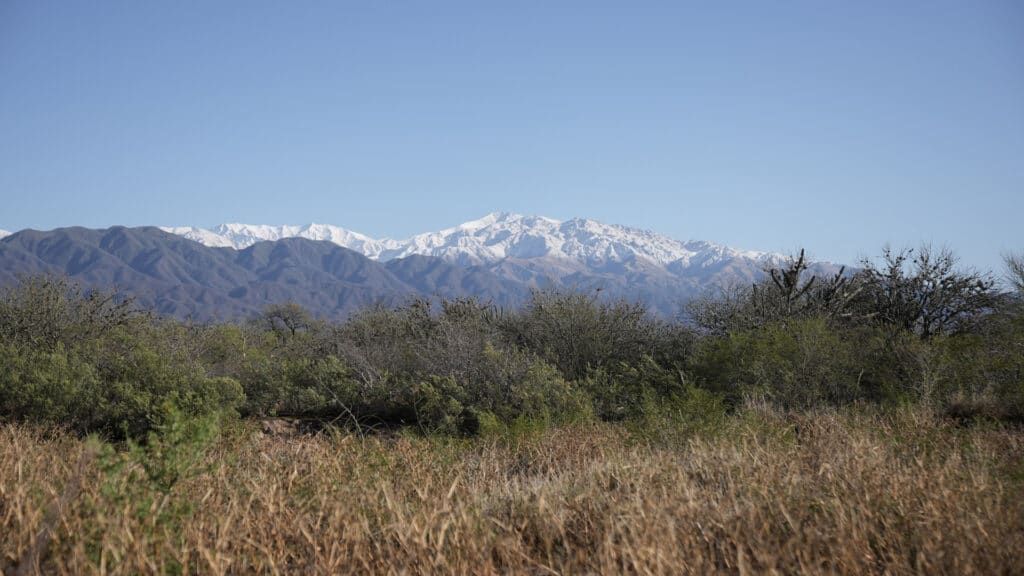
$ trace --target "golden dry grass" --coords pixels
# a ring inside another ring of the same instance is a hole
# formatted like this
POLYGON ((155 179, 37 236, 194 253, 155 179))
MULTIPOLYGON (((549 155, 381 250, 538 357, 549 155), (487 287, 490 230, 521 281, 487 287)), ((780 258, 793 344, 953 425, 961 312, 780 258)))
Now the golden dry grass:
POLYGON ((1024 502, 1021 498, 1024 433, 984 427, 958 428, 919 412, 878 415, 825 412, 784 417, 761 409, 730 418, 723 429, 687 440, 637 442, 619 426, 593 425, 556 429, 525 437, 469 441, 448 441, 401 436, 362 439, 356 436, 261 436, 249 425, 223 435, 205 456, 208 469, 182 482, 140 515, 119 494, 146 494, 145 487, 124 485, 124 472, 102 474, 94 458, 77 471, 87 444, 74 438, 15 426, 0 427, 0 565, 12 572, 26 568, 51 515, 52 541, 42 553, 42 570, 55 574, 236 573, 552 574, 609 573, 1007 574, 1024 572, 1024 502))

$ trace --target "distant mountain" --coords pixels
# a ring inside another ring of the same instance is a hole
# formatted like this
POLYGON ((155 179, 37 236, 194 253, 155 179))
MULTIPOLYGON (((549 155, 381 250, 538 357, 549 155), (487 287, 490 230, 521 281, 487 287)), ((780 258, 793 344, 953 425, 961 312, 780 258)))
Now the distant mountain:
POLYGON ((742 251, 703 241, 683 242, 648 231, 579 218, 563 221, 544 217, 495 212, 482 218, 440 231, 420 234, 404 240, 377 239, 336 226, 317 224, 301 226, 278 226, 239 224, 223 224, 210 229, 190 227, 167 227, 162 229, 210 246, 242 249, 258 242, 294 237, 328 241, 359 252, 370 258, 383 261, 414 255, 434 256, 464 264, 487 264, 507 259, 557 258, 590 265, 638 258, 662 266, 680 263, 685 266, 692 260, 707 262, 740 257, 756 260, 780 256, 762 252, 742 251))
POLYGON ((326 241, 354 250, 374 259, 379 259, 379 255, 393 246, 386 241, 378 241, 361 234, 349 231, 340 227, 317 224, 311 224, 303 226, 281 226, 234 224, 222 224, 211 229, 205 229, 193 227, 163 227, 162 230, 191 239, 211 247, 231 247, 237 249, 243 249, 259 242, 280 240, 286 238, 303 238, 311 240, 326 241))
MULTIPOLYGON (((319 224, 303 226, 277 226, 226 224, 208 230, 196 228, 164 228, 169 231, 211 246, 230 246, 244 248, 257 242, 295 236, 331 242, 359 252, 371 259, 386 262, 418 256, 434 257, 462 267, 474 267, 491 272, 498 280, 534 286, 552 286, 584 290, 599 290, 608 297, 643 301, 658 313, 669 315, 677 314, 686 300, 707 290, 734 284, 749 284, 761 276, 764 267, 785 260, 781 254, 739 250, 705 241, 682 241, 644 230, 579 218, 563 221, 542 217, 496 212, 479 219, 437 232, 420 234, 404 240, 376 239, 338 227, 319 224)), ((833 274, 839 267, 828 263, 817 263, 812 266, 812 273, 833 274)))
POLYGON ((244 249, 210 247, 155 228, 130 228, 116 227, 105 230, 68 228, 45 232, 26 230, 0 240, 0 285, 13 285, 21 275, 46 273, 66 275, 88 287, 116 288, 135 297, 140 304, 171 316, 201 320, 226 320, 253 316, 270 303, 293 301, 303 305, 319 317, 342 319, 352 312, 375 304, 394 305, 416 296, 477 296, 504 306, 518 306, 528 295, 528 288, 521 283, 500 279, 484 269, 458 266, 436 258, 425 257, 381 263, 332 243, 295 238, 255 244, 244 249))
MULTIPOLYGON (((117 287, 163 314, 202 320, 231 319, 255 315, 269 303, 295 301, 324 318, 342 319, 355 310, 375 304, 393 305, 412 297, 477 297, 504 306, 516 306, 528 300, 530 288, 549 287, 590 292, 604 298, 644 302, 655 314, 676 316, 691 297, 729 285, 747 285, 763 277, 764 267, 782 262, 782 255, 739 250, 704 241, 679 241, 652 232, 583 219, 560 221, 542 217, 496 213, 455 227, 402 240, 379 239, 328 225, 284 226, 225 224, 209 230, 197 228, 112 228, 105 230, 68 228, 45 232, 25 230, 0 239, 0 284, 12 284, 20 274, 49 273, 65 274, 87 285, 103 288, 117 287)), ((839 268, 831 263, 814 263, 811 273, 834 274, 839 268)))
POLYGON ((7 236, 11 235, 11 231, 10 233, 9 231, 0 229, 0 238, 3 238, 7 236))

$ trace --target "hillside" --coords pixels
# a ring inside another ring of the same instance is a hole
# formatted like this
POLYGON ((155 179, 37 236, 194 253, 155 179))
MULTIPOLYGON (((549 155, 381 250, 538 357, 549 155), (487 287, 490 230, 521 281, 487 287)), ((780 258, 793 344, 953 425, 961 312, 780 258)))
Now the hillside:
POLYGON ((394 305, 413 296, 476 296, 506 306, 517 304, 529 292, 523 285, 498 278, 484 269, 457 267, 438 259, 424 257, 381 263, 333 243, 295 238, 254 244, 242 250, 210 247, 155 228, 130 228, 116 227, 104 230, 69 228, 45 232, 26 230, 0 240, 0 284, 13 285, 21 275, 42 274, 65 275, 87 286, 105 288, 115 287, 162 314, 205 321, 250 317, 270 303, 293 301, 302 305, 321 318, 342 319, 352 312, 375 304, 394 305))

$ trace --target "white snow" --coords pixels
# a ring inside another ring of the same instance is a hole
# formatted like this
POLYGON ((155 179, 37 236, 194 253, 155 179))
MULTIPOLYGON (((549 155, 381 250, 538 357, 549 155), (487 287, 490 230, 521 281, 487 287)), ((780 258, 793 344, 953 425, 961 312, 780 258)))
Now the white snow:
POLYGON ((703 267, 738 258, 762 261, 780 256, 763 252, 743 251, 704 241, 681 241, 649 231, 579 218, 563 221, 544 217, 495 212, 478 219, 436 232, 420 234, 404 240, 377 239, 336 226, 317 224, 301 226, 278 226, 229 223, 206 229, 191 227, 170 227, 162 229, 210 246, 242 249, 258 242, 294 237, 328 241, 359 252, 372 259, 383 261, 414 255, 429 255, 465 264, 493 263, 507 258, 518 259, 546 258, 572 261, 589 265, 611 262, 642 261, 660 267, 688 267, 691 263, 703 267))
POLYGON ((11 235, 12 233, 6 230, 4 230, 0 229, 0 238, 2 238, 11 235))
POLYGON ((233 243, 228 239, 209 230, 193 227, 161 227, 161 230, 178 235, 211 247, 235 247, 233 243))

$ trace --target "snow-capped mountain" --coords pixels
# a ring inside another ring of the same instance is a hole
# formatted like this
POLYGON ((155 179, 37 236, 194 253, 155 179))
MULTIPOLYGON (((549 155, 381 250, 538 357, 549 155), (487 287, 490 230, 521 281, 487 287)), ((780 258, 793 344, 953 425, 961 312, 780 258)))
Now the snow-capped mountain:
POLYGON ((12 233, 8 231, 0 229, 0 238, 2 238, 11 235, 12 233))
POLYGON ((243 249, 262 241, 274 241, 286 238, 303 238, 313 240, 328 241, 361 253, 373 259, 378 259, 384 251, 397 247, 388 240, 376 240, 364 235, 335 226, 319 224, 312 224, 301 226, 281 226, 230 223, 219 225, 211 229, 205 229, 193 227, 164 227, 163 230, 191 239, 211 247, 231 247, 237 249, 243 249))
MULTIPOLYGON (((680 241, 654 232, 579 218, 563 221, 542 217, 498 212, 448 229, 421 234, 403 240, 377 239, 335 226, 315 224, 304 226, 274 226, 227 224, 210 229, 188 228, 164 228, 168 232, 181 235, 209 246, 243 249, 260 242, 292 237, 329 241, 381 262, 399 264, 415 257, 431 257, 466 270, 480 270, 509 285, 532 287, 557 287, 582 291, 598 291, 605 297, 645 302, 651 309, 666 315, 677 314, 685 300, 711 289, 752 282, 763 276, 765 266, 780 263, 785 256, 773 253, 739 250, 706 241, 680 241)), ((839 266, 818 262, 810 267, 813 274, 835 274, 839 266)))
MULTIPOLYGON (((113 283, 167 314, 204 319, 242 317, 256 313, 268 303, 293 301, 309 307, 319 317, 341 317, 370 305, 397 304, 412 296, 431 298, 474 297, 506 307, 528 303, 531 289, 546 288, 580 292, 609 300, 621 299, 645 304, 650 312, 667 317, 679 314, 688 300, 710 290, 753 282, 765 277, 764 268, 783 259, 779 254, 743 251, 705 241, 681 241, 648 231, 579 218, 563 221, 543 217, 495 213, 454 227, 401 240, 378 239, 342 228, 324 225, 284 226, 226 224, 210 229, 183 227, 158 229, 150 227, 95 230, 78 227, 45 231, 23 230, 0 242, 0 286, 15 283, 20 276, 43 273, 65 274, 88 285, 106 288, 113 283)), ((839 267, 828 263, 814 263, 809 272, 816 275, 835 274, 839 267)))
POLYGON ((479 219, 437 232, 420 234, 404 240, 376 239, 340 227, 318 224, 302 226, 278 226, 235 224, 223 224, 212 229, 173 227, 163 229, 213 247, 231 247, 242 249, 258 242, 294 237, 328 241, 359 252, 372 259, 384 261, 415 255, 432 256, 465 265, 491 264, 507 259, 523 260, 552 259, 591 266, 612 263, 640 262, 658 267, 680 268, 699 263, 706 266, 737 258, 759 261, 780 256, 763 252, 741 251, 704 241, 680 241, 648 231, 579 218, 563 221, 542 217, 496 212, 479 219))

